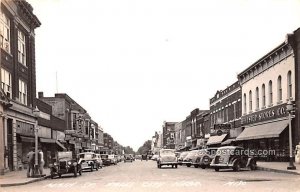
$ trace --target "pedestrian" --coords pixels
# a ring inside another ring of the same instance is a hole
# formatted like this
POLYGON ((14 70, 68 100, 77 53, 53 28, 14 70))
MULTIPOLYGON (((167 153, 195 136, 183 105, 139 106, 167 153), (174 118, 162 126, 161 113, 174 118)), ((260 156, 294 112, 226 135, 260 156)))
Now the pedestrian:
POLYGON ((295 159, 295 163, 300 164, 300 141, 298 145, 296 145, 295 154, 296 152, 295 159))
POLYGON ((38 164, 39 172, 42 177, 43 174, 43 169, 45 164, 43 151, 40 149, 39 148, 38 157, 38 164))
POLYGON ((32 147, 30 151, 29 151, 27 155, 28 163, 27 173, 27 177, 32 177, 34 170, 34 148, 32 147))

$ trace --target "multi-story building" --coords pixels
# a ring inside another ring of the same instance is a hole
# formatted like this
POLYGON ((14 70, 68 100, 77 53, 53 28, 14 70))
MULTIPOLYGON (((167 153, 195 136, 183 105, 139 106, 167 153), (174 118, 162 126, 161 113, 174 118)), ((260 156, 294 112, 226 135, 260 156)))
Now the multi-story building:
POLYGON ((166 120, 163 124, 163 148, 174 149, 175 149, 175 124, 178 122, 166 122, 166 120))
POLYGON ((4 110, 1 109, 2 116, 1 121, 3 125, 1 128, 2 137, 0 140, 4 142, 0 146, 0 174, 4 174, 4 170, 17 170, 23 166, 22 161, 32 146, 33 146, 35 126, 37 122, 37 118, 33 115, 33 110, 35 106, 36 88, 35 40, 35 29, 42 24, 34 14, 32 6, 24 0, 13 1, 9 0, 0 0, 0 65, 1 93, 6 95, 6 104, 9 99, 10 104, 5 106, 4 110), (3 152, 5 152, 5 157, 3 157, 3 152))
POLYGON ((214 97, 210 99, 210 136, 206 144, 208 146, 220 146, 225 139, 229 139, 222 145, 227 145, 232 144, 236 137, 240 134, 242 130, 240 121, 241 115, 241 90, 239 80, 231 85, 226 88, 227 89, 217 91, 214 97))
MULTIPOLYGON (((256 149, 275 150, 276 154, 273 156, 265 156, 270 160, 280 160, 287 159, 289 155, 288 118, 288 113, 286 109, 287 102, 296 100, 296 88, 297 84, 296 77, 300 71, 295 71, 295 66, 299 65, 295 60, 295 55, 292 46, 288 40, 282 43, 257 61, 238 75, 239 81, 241 85, 242 93, 242 110, 241 125, 245 128, 242 133, 235 139, 240 142, 245 148, 256 149)), ((293 128, 292 133, 294 142, 292 146, 295 146, 295 142, 299 142, 298 138, 300 128, 295 126, 295 119, 292 120, 293 128)))
POLYGON ((183 131, 182 122, 179 122, 175 124, 175 148, 176 150, 180 150, 185 147, 185 136, 183 134, 184 132, 183 131))
POLYGON ((108 133, 104 133, 103 136, 104 143, 104 147, 103 147, 101 152, 100 150, 100 153, 105 154, 111 154, 113 153, 114 141, 113 137, 109 134, 108 133))
POLYGON ((104 146, 103 130, 103 129, 99 124, 98 127, 98 131, 96 131, 96 152, 99 153, 100 153, 100 152, 104 146))

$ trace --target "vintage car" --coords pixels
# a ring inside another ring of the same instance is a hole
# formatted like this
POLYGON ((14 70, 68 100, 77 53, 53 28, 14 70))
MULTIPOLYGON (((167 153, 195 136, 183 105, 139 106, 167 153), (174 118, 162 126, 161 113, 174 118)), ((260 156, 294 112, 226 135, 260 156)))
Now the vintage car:
POLYGON ((212 160, 215 156, 218 148, 207 148, 205 149, 201 149, 198 154, 196 160, 193 164, 195 168, 202 167, 200 168, 204 169, 209 166, 212 160))
POLYGON ((251 170, 255 170, 257 167, 256 163, 256 159, 248 155, 249 151, 248 151, 241 147, 235 146, 224 146, 217 149, 216 155, 213 159, 210 165, 210 167, 214 168, 216 172, 220 170, 218 169, 232 169, 235 171, 240 171, 241 168, 248 168, 248 166, 251 170))
POLYGON ((113 155, 108 155, 108 159, 110 160, 110 164, 117 165, 118 161, 117 163, 117 159, 116 155, 111 154, 113 155))
POLYGON ((176 169, 178 164, 177 162, 177 158, 175 152, 175 150, 171 149, 161 149, 158 154, 159 156, 157 160, 157 167, 160 168, 164 165, 171 165, 173 169, 175 167, 176 169))
POLYGON ((100 155, 104 166, 106 166, 111 165, 111 161, 112 160, 108 159, 108 154, 102 154, 100 155))
POLYGON ((125 154, 124 157, 124 163, 128 161, 129 162, 133 162, 133 159, 132 154, 125 154))
POLYGON ((189 152, 187 151, 183 151, 185 152, 181 152, 179 155, 178 160, 178 165, 182 165, 183 159, 187 156, 189 152))
POLYGON ((79 153, 78 156, 79 160, 78 163, 82 165, 81 166, 83 170, 88 169, 92 172, 95 168, 98 172, 99 164, 96 160, 96 154, 93 152, 82 152, 84 153, 79 153))
POLYGON ((200 152, 199 154, 200 150, 191 150, 193 151, 189 151, 189 152, 185 158, 183 160, 182 164, 188 166, 186 167, 191 167, 192 164, 194 164, 197 158, 200 154, 200 152))
POLYGON ((99 167, 100 168, 104 167, 103 166, 103 162, 100 154, 96 154, 95 158, 93 159, 97 162, 96 163, 99 167))
POLYGON ((81 175, 82 173, 81 163, 80 165, 77 161, 77 160, 72 158, 72 151, 67 151, 63 152, 58 152, 57 159, 57 161, 52 164, 49 164, 50 172, 50 176, 52 180, 55 176, 61 177, 63 173, 64 174, 74 174, 74 177, 77 177, 77 174, 81 175))

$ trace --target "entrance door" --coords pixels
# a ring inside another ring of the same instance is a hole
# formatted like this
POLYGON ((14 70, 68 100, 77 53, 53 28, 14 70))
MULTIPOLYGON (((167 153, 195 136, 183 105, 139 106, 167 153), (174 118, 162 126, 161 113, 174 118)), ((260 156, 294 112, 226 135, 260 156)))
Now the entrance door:
POLYGON ((8 155, 8 166, 10 171, 13 171, 13 120, 11 119, 7 119, 7 133, 8 155))

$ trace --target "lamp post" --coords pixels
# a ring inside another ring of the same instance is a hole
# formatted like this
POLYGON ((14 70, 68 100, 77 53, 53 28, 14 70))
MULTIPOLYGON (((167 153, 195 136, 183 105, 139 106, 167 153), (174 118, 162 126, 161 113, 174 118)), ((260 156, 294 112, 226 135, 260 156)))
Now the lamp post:
POLYGON ((39 117, 40 113, 39 109, 36 106, 35 109, 34 108, 33 113, 36 118, 36 123, 34 128, 35 140, 35 161, 33 173, 33 177, 40 177, 39 171, 38 158, 38 120, 37 118, 39 117))
POLYGON ((289 100, 287 104, 286 109, 289 114, 289 152, 290 156, 289 160, 289 164, 287 168, 289 170, 295 170, 296 168, 293 163, 293 159, 292 142, 292 133, 291 118, 291 114, 294 109, 293 104, 290 100, 289 100))

